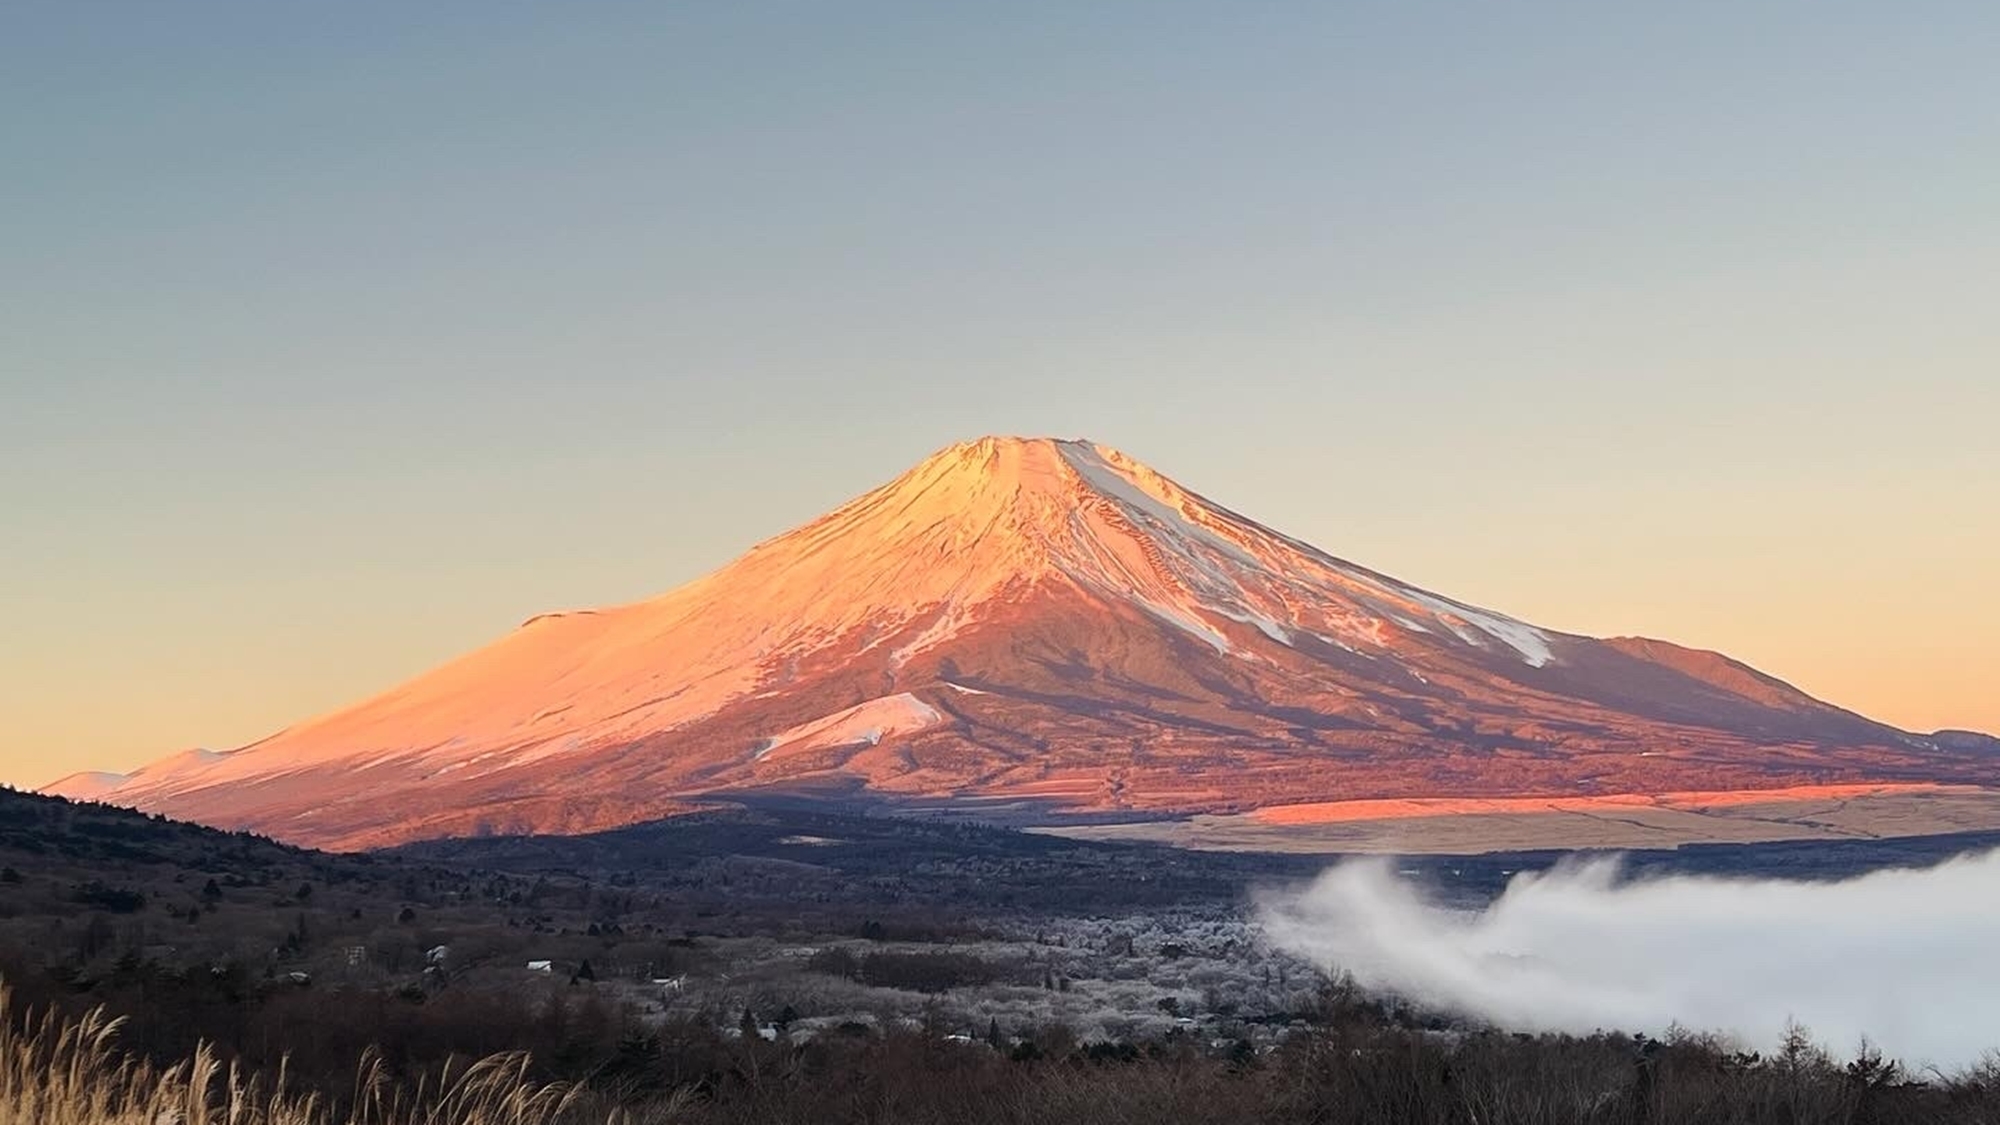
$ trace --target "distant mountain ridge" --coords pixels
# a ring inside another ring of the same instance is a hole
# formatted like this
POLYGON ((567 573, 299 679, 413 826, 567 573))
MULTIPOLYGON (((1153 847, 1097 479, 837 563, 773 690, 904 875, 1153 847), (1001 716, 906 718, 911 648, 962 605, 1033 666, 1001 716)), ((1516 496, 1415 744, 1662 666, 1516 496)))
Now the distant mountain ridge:
POLYGON ((322 847, 353 848, 486 833, 593 831, 673 815, 748 792, 965 812, 1023 823, 1085 815, 1174 815, 1376 797, 1612 794, 1882 781, 1994 782, 1996 758, 1983 743, 1903 732, 1815 699, 1736 660, 1649 639, 1597 640, 1538 627, 1349 564, 1219 506, 1116 450, 1080 441, 989 437, 948 447, 893 481, 675 591, 631 606, 537 616, 503 639, 375 697, 230 753, 189 752, 91 792, 94 797, 322 847))

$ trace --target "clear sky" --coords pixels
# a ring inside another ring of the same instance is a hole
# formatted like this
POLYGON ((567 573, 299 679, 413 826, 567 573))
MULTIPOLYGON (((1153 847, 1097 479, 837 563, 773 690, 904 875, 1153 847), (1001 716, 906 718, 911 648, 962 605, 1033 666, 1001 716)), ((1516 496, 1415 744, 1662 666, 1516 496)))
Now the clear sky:
POLYGON ((82 766, 124 768, 185 746, 229 747, 376 691, 552 608, 630 600, 674 587, 958 439, 994 432, 1087 436, 1122 448, 1217 500, 1360 563, 1557 629, 1648 634, 1727 651, 1844 705, 1911 728, 2000 725, 2000 9, 1988 3, 1007 4, 33 3, 0 11, 0 781, 37 784, 82 766))

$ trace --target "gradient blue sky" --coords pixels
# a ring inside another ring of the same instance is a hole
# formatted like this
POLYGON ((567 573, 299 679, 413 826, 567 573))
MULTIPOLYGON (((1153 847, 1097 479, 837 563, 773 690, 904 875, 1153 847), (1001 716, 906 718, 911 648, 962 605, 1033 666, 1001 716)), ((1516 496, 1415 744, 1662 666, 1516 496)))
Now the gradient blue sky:
POLYGON ((1727 650, 1845 705, 1912 727, 2000 724, 2000 24, 1991 4, 1028 4, 17 4, 0 15, 0 710, 0 780, 35 784, 84 765, 122 768, 186 745, 230 746, 374 691, 554 607, 628 600, 670 588, 961 438, 997 431, 1091 437, 1120 447, 1226 504, 1375 568, 1560 629, 1647 633, 1727 650))

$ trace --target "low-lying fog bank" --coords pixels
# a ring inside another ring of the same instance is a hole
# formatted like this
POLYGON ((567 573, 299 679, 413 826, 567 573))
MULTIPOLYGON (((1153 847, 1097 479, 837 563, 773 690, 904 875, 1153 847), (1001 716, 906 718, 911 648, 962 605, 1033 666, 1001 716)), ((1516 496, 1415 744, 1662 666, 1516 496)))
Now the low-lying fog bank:
POLYGON ((1478 911, 1454 910, 1380 860, 1356 860, 1329 869, 1304 891, 1265 894, 1258 907, 1273 944, 1362 983, 1515 1029, 1586 1032, 1602 1028, 1659 1034, 1672 1026, 1725 1032, 1755 1049, 1769 1050, 1795 1022, 1835 1050, 1852 1051, 1865 1040, 1910 1064, 1956 1068, 1975 1062, 2000 1043, 2000 851, 1962 856, 1927 870, 1887 870, 1832 883, 1687 876, 1626 880, 1615 860, 1597 860, 1516 876, 1500 898, 1478 911))

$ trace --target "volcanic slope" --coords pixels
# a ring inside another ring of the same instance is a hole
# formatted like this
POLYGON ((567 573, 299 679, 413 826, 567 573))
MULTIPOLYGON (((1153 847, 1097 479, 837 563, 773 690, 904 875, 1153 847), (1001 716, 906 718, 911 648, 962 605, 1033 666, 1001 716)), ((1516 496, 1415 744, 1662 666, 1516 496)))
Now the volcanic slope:
POLYGON ((1075 818, 1238 812, 1274 805, 1375 798, 1617 794, 1872 782, 1991 781, 1993 754, 1946 747, 1825 704, 1732 659, 1653 640, 1583 638, 1533 626, 1347 563, 1220 507, 1117 451, 1083 441, 989 438, 948 447, 887 484, 675 591, 629 606, 537 616, 506 637, 378 696, 232 752, 184 754, 123 779, 90 777, 97 798, 316 846, 353 849, 456 834, 582 832, 647 820, 745 794, 910 808, 948 806, 1022 824, 1075 818))

